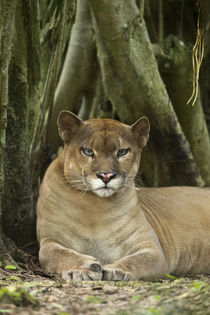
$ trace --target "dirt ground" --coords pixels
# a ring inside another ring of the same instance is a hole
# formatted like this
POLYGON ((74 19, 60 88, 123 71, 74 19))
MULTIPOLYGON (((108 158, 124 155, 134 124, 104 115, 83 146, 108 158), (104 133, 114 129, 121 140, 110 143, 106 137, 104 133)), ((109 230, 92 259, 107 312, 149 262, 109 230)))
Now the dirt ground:
POLYGON ((174 278, 168 275, 168 279, 154 282, 145 282, 141 281, 135 282, 105 282, 107 281, 95 282, 88 281, 82 282, 66 282, 59 278, 53 275, 47 275, 30 271, 17 272, 16 270, 10 270, 4 271, 0 269, 0 315, 14 314, 31 315, 46 315, 51 314, 56 315, 93 314, 112 315, 149 315, 154 314, 159 315, 202 314, 206 315, 210 314, 210 276, 187 277, 181 278, 174 278))

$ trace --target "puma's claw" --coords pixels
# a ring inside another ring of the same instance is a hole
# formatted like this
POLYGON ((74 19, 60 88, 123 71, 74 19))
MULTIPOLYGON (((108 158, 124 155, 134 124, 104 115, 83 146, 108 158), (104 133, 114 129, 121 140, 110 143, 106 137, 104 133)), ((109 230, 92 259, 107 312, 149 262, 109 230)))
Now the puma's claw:
POLYGON ((103 273, 103 280, 112 281, 120 281, 124 280, 129 281, 127 280, 132 280, 132 274, 128 272, 121 270, 123 269, 117 268, 113 268, 104 266, 103 273))
POLYGON ((63 272, 62 277, 66 280, 74 280, 79 281, 88 280, 97 281, 102 280, 102 269, 100 264, 93 262, 95 263, 89 263, 77 269, 73 269, 66 271, 68 272, 63 272))

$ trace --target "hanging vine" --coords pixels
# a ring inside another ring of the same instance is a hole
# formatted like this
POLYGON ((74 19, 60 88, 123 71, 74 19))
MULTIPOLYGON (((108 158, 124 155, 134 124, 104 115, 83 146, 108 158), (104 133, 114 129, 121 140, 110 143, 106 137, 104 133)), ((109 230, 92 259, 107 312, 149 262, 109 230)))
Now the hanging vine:
POLYGON ((187 102, 187 105, 191 103, 193 107, 194 106, 196 102, 198 96, 199 88, 199 78, 200 70, 204 54, 204 24, 205 26, 204 19, 204 11, 205 13, 204 6, 204 0, 199 0, 197 3, 198 16, 197 19, 197 33, 195 45, 194 44, 192 55, 193 75, 193 89, 192 94, 190 98, 187 102))

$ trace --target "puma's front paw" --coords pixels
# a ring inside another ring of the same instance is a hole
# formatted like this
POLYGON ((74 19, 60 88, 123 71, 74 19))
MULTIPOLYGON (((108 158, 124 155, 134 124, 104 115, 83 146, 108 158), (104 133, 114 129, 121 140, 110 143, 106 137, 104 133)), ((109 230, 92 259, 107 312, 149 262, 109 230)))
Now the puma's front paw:
POLYGON ((129 272, 121 270, 123 269, 117 268, 113 265, 109 264, 111 265, 105 265, 103 268, 103 280, 112 281, 132 280, 132 274, 129 272))
POLYGON ((77 269, 73 269, 66 271, 68 272, 63 272, 62 277, 66 280, 77 280, 75 281, 90 280, 97 281, 102 280, 102 268, 99 262, 92 262, 85 265, 81 266, 77 269))

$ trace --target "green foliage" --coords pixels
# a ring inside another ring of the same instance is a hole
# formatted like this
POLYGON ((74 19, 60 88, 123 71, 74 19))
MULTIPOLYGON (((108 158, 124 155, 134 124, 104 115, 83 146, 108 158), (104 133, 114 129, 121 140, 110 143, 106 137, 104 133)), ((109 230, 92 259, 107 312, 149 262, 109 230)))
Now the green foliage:
POLYGON ((26 291, 23 289, 17 288, 13 286, 9 286, 2 289, 0 289, 0 304, 13 304, 17 306, 28 306, 37 307, 38 305, 39 304, 37 299, 32 296, 26 291))
POLYGON ((158 295, 156 295, 154 296, 157 301, 161 301, 161 297, 158 295))
POLYGON ((12 312, 12 310, 8 309, 0 309, 0 314, 11 314, 12 312))
POLYGON ((173 280, 177 278, 176 277, 170 274, 165 273, 167 274, 164 275, 168 278, 173 280))
POLYGON ((16 266, 12 265, 6 265, 4 268, 7 270, 15 270, 18 268, 16 266))
POLYGON ((207 285, 207 283, 203 281, 195 281, 194 283, 193 281, 194 289, 194 290, 200 292, 202 288, 206 287, 207 285))

